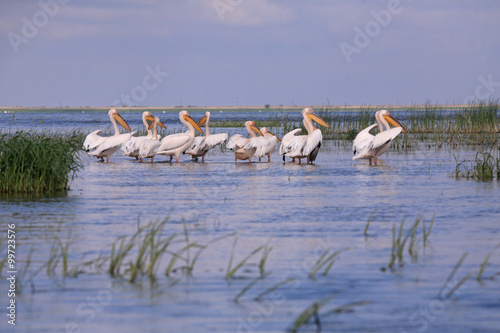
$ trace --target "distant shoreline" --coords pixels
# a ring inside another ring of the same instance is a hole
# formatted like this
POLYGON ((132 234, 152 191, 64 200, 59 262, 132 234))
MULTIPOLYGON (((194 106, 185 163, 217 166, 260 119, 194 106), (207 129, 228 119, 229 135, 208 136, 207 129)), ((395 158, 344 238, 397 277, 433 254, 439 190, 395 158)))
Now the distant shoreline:
POLYGON ((92 107, 88 106, 84 107, 18 107, 0 106, 0 112, 5 114, 5 111, 24 111, 28 112, 37 110, 44 111, 93 111, 95 112, 106 111, 112 108, 126 112, 137 112, 145 110, 149 110, 173 112, 182 110, 186 110, 196 112, 219 110, 223 111, 228 110, 234 111, 238 110, 247 111, 284 111, 297 112, 307 107, 311 108, 316 111, 324 110, 353 112, 366 111, 373 111, 381 109, 386 109, 392 111, 407 111, 405 110, 418 111, 432 110, 439 111, 451 111, 462 110, 466 108, 474 106, 479 104, 414 104, 410 105, 334 105, 280 106, 270 106, 267 108, 264 106, 177 106, 121 107, 92 107))

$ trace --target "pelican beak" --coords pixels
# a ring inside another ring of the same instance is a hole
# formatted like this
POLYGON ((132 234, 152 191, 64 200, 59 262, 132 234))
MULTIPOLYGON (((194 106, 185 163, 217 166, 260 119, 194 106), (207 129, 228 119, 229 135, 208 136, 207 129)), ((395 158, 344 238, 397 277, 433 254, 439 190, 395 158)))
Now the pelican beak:
MULTIPOLYGON (((154 122, 154 117, 152 116, 147 116, 144 118, 148 121, 154 122)), ((158 124, 160 127, 165 128, 167 127, 160 121, 159 120, 158 124)), ((153 128, 151 127, 152 128, 147 128, 149 129, 153 128)))
POLYGON ((257 133, 262 136, 264 136, 262 132, 261 133, 260 129, 258 129, 255 125, 251 125, 250 128, 257 133))
POLYGON ((271 132, 269 130, 268 133, 276 137, 278 142, 281 142, 281 139, 271 132))
POLYGON ((195 129, 196 130, 202 134, 203 134, 203 132, 200 127, 190 116, 186 115, 185 114, 184 119, 187 121, 192 125, 195 129))
POLYGON ((127 122, 117 113, 115 113, 114 112, 113 117, 121 126, 123 126, 126 130, 131 131, 131 129, 127 122))
POLYGON ((198 123, 199 128, 200 127, 204 125, 206 123, 207 117, 205 116, 204 115, 198 123))
POLYGON ((386 115, 388 116, 384 116, 384 119, 389 123, 396 127, 402 127, 402 132, 406 132, 405 127, 396 119, 391 115, 386 115))
POLYGON ((312 120, 325 127, 331 128, 329 127, 332 127, 323 120, 323 119, 313 112, 314 113, 311 113, 307 114, 307 118, 308 117, 312 120))
POLYGON ((148 127, 148 131, 149 130, 153 129, 155 123, 153 122, 151 122, 148 127))

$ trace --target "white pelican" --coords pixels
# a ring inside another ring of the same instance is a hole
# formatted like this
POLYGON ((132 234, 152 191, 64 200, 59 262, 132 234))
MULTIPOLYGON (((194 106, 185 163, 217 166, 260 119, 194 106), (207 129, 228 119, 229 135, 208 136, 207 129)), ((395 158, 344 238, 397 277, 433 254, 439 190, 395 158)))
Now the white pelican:
MULTIPOLYGON (((153 134, 151 129, 147 129, 149 128, 148 120, 149 121, 153 122, 154 120, 152 113, 148 111, 144 111, 142 114, 142 121, 144 125, 147 130, 147 135, 145 136, 132 137, 124 144, 123 144, 121 149, 124 154, 131 157, 139 158, 139 150, 141 141, 152 138, 153 134)), ((164 124, 160 121, 158 125, 164 128, 166 128, 164 124)))
POLYGON ((128 124, 119 114, 115 109, 111 109, 108 113, 111 122, 114 128, 115 132, 114 136, 106 137, 99 137, 97 131, 92 133, 85 139, 86 143, 91 135, 90 141, 98 137, 99 144, 93 143, 96 149, 88 154, 101 158, 101 162, 104 162, 103 158, 106 157, 106 162, 109 163, 109 158, 120 146, 122 144, 129 140, 135 132, 128 133, 124 134, 120 134, 118 129, 117 122, 127 130, 129 131, 131 130, 128 124))
POLYGON ((322 135, 321 130, 315 128, 312 122, 313 120, 325 127, 331 127, 323 119, 314 113, 312 109, 306 108, 302 110, 303 122, 308 134, 306 135, 296 135, 302 130, 299 128, 294 130, 286 134, 282 139, 279 152, 283 156, 283 160, 285 160, 285 156, 293 158, 294 162, 297 157, 299 160, 299 165, 301 162, 301 158, 307 158, 307 163, 313 163, 317 156, 322 140, 322 135))
POLYGON ((158 138, 157 132, 157 128, 161 123, 159 117, 154 117, 152 122, 148 128, 148 132, 153 127, 153 132, 151 138, 144 139, 140 141, 139 146, 139 158, 141 163, 143 158, 151 158, 151 163, 153 163, 154 156, 156 155, 156 149, 160 146, 160 142, 158 138))
POLYGON ((269 143, 270 144, 266 146, 262 146, 258 147, 254 156, 259 158, 259 161, 261 161, 261 158, 267 155, 268 157, 268 162, 272 161, 271 160, 271 156, 275 149, 277 141, 281 141, 278 137, 271 132, 265 127, 260 128, 260 130, 263 134, 264 138, 268 139, 269 143))
POLYGON ((235 151, 235 165, 238 159, 243 160, 249 159, 248 160, 251 164, 251 158, 255 153, 258 147, 265 146, 269 145, 269 140, 263 137, 264 134, 256 127, 254 121, 247 121, 245 124, 246 130, 250 133, 251 137, 250 138, 246 138, 239 134, 236 134, 231 137, 226 147, 235 151), (257 137, 255 132, 262 135, 262 137, 257 137))
POLYGON ((206 111, 204 117, 199 121, 198 125, 201 127, 205 123, 205 136, 199 136, 195 138, 192 144, 186 153, 192 155, 197 162, 198 157, 202 157, 202 162, 204 162, 204 158, 208 151, 214 147, 221 144, 228 139, 228 133, 223 133, 210 135, 209 130, 209 126, 210 112, 206 111))
POLYGON ((200 128, 196 122, 191 118, 189 114, 186 110, 182 110, 179 114, 179 118, 182 123, 186 125, 190 129, 185 133, 181 133, 170 135, 161 140, 161 143, 156 153, 158 155, 163 155, 170 156, 170 161, 172 161, 172 158, 175 154, 176 158, 176 163, 178 163, 180 154, 186 151, 190 147, 194 140, 195 136, 195 130, 203 134, 202 130, 200 128))
POLYGON ((390 148, 392 140, 400 133, 405 131, 404 127, 386 110, 381 110, 376 112, 375 116, 377 123, 370 126, 359 132, 353 142, 353 149, 354 155, 353 160, 360 159, 369 159, 369 164, 372 165, 372 158, 374 158, 374 164, 377 165, 378 157, 384 153, 390 148), (379 133, 374 136, 368 133, 377 126, 379 127, 379 133), (394 128, 390 128, 389 123, 396 127, 394 128))

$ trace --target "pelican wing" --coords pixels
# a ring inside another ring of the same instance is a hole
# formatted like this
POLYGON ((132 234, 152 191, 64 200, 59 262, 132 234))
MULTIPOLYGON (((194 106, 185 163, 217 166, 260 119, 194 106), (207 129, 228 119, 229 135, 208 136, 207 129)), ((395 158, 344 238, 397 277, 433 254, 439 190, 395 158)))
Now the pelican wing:
POLYGON ((213 134, 206 136, 204 142, 207 148, 210 149, 220 144, 221 144, 228 139, 228 134, 226 133, 221 133, 219 134, 213 134))
POLYGON ((160 146, 160 142, 159 140, 149 139, 145 139, 140 142, 139 147, 139 157, 144 158, 149 158, 154 156, 156 152, 156 149, 160 146))
POLYGON ((202 151, 203 147, 204 147, 205 137, 203 136, 197 136, 199 137, 195 137, 193 142, 188 150, 186 150, 186 153, 189 154, 197 154, 202 151))
POLYGON ((88 151, 95 148, 100 145, 104 140, 106 138, 99 135, 103 132, 101 130, 97 130, 93 132, 89 134, 88 134, 83 144, 83 149, 88 151))
POLYGON ((246 143, 243 147, 245 149, 257 148, 262 146, 266 146, 270 144, 269 140, 261 136, 259 137, 251 137, 246 143))
POLYGON ((136 151, 136 142, 138 138, 139 137, 131 137, 129 140, 122 145, 121 149, 124 154, 129 156, 133 155, 136 151))
POLYGON ((126 142, 130 139, 135 132, 123 134, 102 138, 104 139, 102 143, 97 147, 95 151, 94 151, 89 154, 96 156, 100 155, 103 152, 109 149, 111 149, 117 147, 126 142))
POLYGON ((275 148, 277 140, 277 137, 273 135, 265 135, 265 137, 269 142, 270 143, 266 146, 262 146, 258 147, 255 154, 253 155, 256 157, 262 157, 268 154, 273 152, 275 148))
POLYGON ((400 134, 403 129, 400 127, 396 127, 385 131, 381 132, 376 135, 368 146, 367 148, 371 150, 374 149, 378 149, 384 146, 391 141, 400 134))
POLYGON ((303 145, 301 150, 303 155, 305 156, 309 156, 314 149, 318 147, 318 145, 320 145, 322 141, 322 133, 320 129, 316 129, 316 130, 309 134, 303 142, 303 145))
POLYGON ((290 152, 291 151, 295 148, 296 148, 298 135, 297 137, 296 134, 300 133, 302 129, 298 128, 283 136, 280 147, 279 152, 279 154, 283 155, 290 152))
POLYGON ((229 149, 234 149, 237 147, 242 147, 246 145, 248 139, 239 134, 235 134, 230 138, 226 147, 229 149))
POLYGON ((158 148, 157 153, 159 153, 166 152, 171 150, 176 149, 188 143, 191 137, 188 133, 180 133, 176 134, 170 135, 161 140, 161 144, 158 148))
POLYGON ((374 136, 368 132, 372 131, 371 130, 377 126, 377 124, 373 124, 359 132, 356 137, 353 141, 353 147, 352 147, 354 154, 358 153, 368 146, 373 140, 374 136))

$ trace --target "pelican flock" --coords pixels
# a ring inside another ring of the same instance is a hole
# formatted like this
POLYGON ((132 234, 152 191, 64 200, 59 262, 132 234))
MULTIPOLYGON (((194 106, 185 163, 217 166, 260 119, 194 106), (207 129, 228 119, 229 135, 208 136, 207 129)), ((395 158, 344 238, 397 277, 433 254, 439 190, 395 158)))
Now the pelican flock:
POLYGON ((377 165, 378 157, 387 151, 390 147, 392 142, 401 132, 405 132, 404 128, 399 121, 394 118, 387 110, 381 110, 375 113, 376 123, 359 132, 353 142, 353 154, 354 152, 353 160, 362 159, 369 159, 369 164, 372 165, 372 159, 374 159, 374 164, 377 165), (374 136, 369 132, 378 126, 379 128, 379 133, 374 136), (396 127, 390 128, 389 123, 396 127))
MULTIPOLYGON (((179 114, 179 121, 187 127, 187 132, 169 135, 160 140, 158 133, 158 126, 166 128, 159 118, 154 116, 148 111, 142 112, 142 121, 147 131, 147 136, 133 136, 135 132, 120 134, 118 124, 131 132, 130 126, 114 108, 107 112, 114 130, 114 135, 106 137, 100 135, 103 131, 97 130, 87 135, 83 145, 83 149, 103 162, 105 157, 108 164, 112 154, 121 147, 124 155, 134 157, 142 162, 144 158, 150 158, 152 163, 156 155, 170 156, 170 163, 175 155, 177 164, 181 154, 190 154, 196 162, 200 156, 203 162, 208 151, 214 147, 223 143, 228 140, 228 133, 210 134, 209 124, 210 120, 210 112, 206 112, 197 124, 186 110, 182 110, 179 114), (200 129, 205 124, 205 133, 200 129), (195 137, 196 130, 201 136, 195 137)), ((240 160, 252 162, 252 156, 260 160, 267 155, 269 163, 279 141, 279 154, 283 156, 283 163, 287 157, 301 165, 301 159, 307 158, 307 164, 313 164, 316 159, 322 143, 323 135, 320 129, 315 127, 314 123, 330 129, 330 125, 310 108, 304 108, 302 112, 302 121, 307 134, 299 135, 302 129, 298 128, 284 135, 281 140, 265 127, 257 128, 254 121, 245 121, 245 127, 249 135, 234 134, 229 140, 226 147, 234 151, 235 157, 235 165, 240 160)), ((386 110, 380 110, 375 113, 376 123, 359 132, 353 142, 352 148, 354 153, 353 160, 362 159, 368 159, 370 165, 378 163, 378 157, 388 151, 392 142, 401 132, 405 132, 404 126, 386 110), (378 126, 380 132, 375 135, 369 133, 378 126)))

